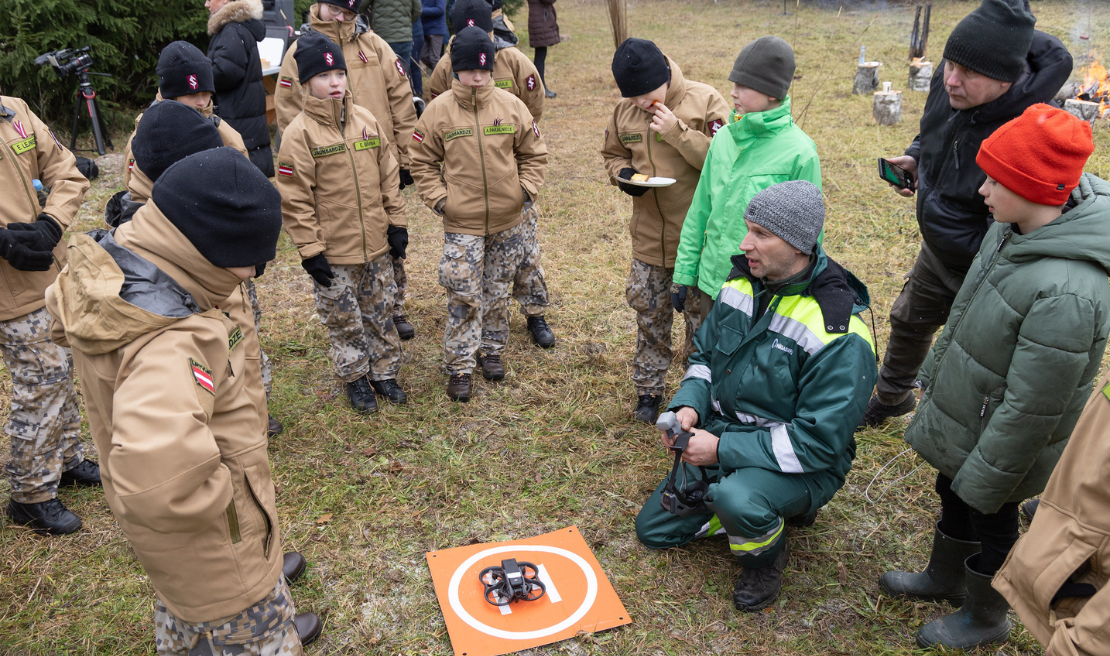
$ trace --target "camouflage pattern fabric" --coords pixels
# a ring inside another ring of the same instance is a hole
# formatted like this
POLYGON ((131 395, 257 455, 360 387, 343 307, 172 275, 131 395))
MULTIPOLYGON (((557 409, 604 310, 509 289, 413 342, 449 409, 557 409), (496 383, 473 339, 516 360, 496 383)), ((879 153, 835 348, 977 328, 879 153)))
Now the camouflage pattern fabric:
POLYGON ((401 359, 400 339, 391 318, 397 288, 394 282, 392 257, 387 252, 369 263, 353 265, 330 265, 335 277, 327 289, 313 282, 315 300, 319 316, 328 330, 330 344, 329 353, 337 376, 346 384, 368 374, 375 381, 396 378, 401 359))
POLYGON ((256 288, 252 280, 248 279, 244 283, 253 313, 255 326, 255 332, 259 340, 261 359, 261 376, 267 401, 268 401, 272 390, 272 369, 270 361, 264 350, 261 349, 261 337, 260 324, 262 316, 257 294, 256 288))
POLYGON ((525 206, 522 212, 523 239, 521 263, 515 274, 513 282, 512 296, 521 306, 522 313, 526 316, 542 316, 550 302, 544 276, 538 239, 538 220, 539 214, 537 206, 533 203, 525 206))
POLYGON ((170 613, 160 599, 155 600, 156 654, 174 656, 301 656, 303 652, 294 622, 295 609, 284 577, 279 577, 277 584, 267 597, 233 617, 204 623, 189 623, 178 619, 170 613))
POLYGON ((404 314, 404 306, 407 288, 407 276, 404 267, 404 259, 391 257, 392 261, 394 281, 396 285, 397 292, 391 316, 398 316, 404 314))
MULTIPOLYGON (((632 379, 637 395, 661 395, 664 391, 665 375, 673 358, 672 345, 672 329, 675 310, 671 300, 672 269, 647 264, 633 258, 626 288, 626 298, 629 306, 637 312, 637 335, 632 366, 632 379)), ((687 310, 683 314, 685 321, 685 341, 682 355, 684 368, 688 367, 688 360, 693 351, 693 337, 701 323, 700 312, 690 310, 698 301, 696 293, 690 293, 686 303, 687 310)), ((697 288, 691 287, 689 291, 696 292, 697 288)))
POLYGON ((55 498, 61 473, 79 465, 84 458, 84 450, 80 440, 80 419, 76 393, 71 376, 72 360, 69 350, 56 345, 48 339, 52 317, 44 307, 16 319, 0 322, 0 351, 12 378, 11 412, 4 430, 11 438, 11 458, 5 469, 10 483, 12 499, 20 503, 38 503, 55 498))
POLYGON ((501 354, 507 341, 509 326, 509 289, 520 262, 524 230, 522 223, 511 229, 485 236, 445 232, 443 254, 439 266, 439 284, 447 290, 447 317, 444 340, 446 370, 449 374, 470 373, 476 365, 476 355, 480 349, 483 354, 501 354))

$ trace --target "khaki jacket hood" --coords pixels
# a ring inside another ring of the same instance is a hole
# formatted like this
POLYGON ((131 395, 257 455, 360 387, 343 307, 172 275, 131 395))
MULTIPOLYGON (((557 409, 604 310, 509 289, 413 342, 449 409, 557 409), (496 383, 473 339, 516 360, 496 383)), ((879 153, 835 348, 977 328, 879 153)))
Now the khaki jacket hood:
POLYGON ((371 261, 388 251, 386 235, 389 226, 408 226, 404 211, 405 203, 400 192, 399 166, 389 146, 389 138, 371 112, 355 103, 349 91, 343 100, 306 97, 303 112, 290 124, 283 137, 278 158, 277 187, 282 196, 283 224, 304 260, 322 253, 334 264, 359 264, 371 261))
POLYGON ((511 228, 520 223, 525 191, 535 201, 543 184, 547 161, 547 150, 536 123, 524 103, 510 93, 489 85, 480 89, 472 89, 455 80, 451 91, 434 99, 428 106, 413 134, 410 150, 412 173, 422 200, 433 210, 440 201, 446 199, 443 219, 445 232, 479 235, 494 234, 511 228))
POLYGON ((723 97, 709 85, 686 80, 680 67, 668 57, 671 79, 664 103, 679 119, 671 129, 662 134, 648 129, 655 114, 642 111, 629 99, 622 99, 615 108, 605 133, 605 141, 601 152, 611 184, 615 185, 621 169, 630 168, 641 174, 674 178, 677 182, 669 187, 652 189, 642 196, 632 198, 632 217, 629 228, 633 244, 633 256, 640 261, 656 266, 673 267, 684 221, 698 183, 711 140, 727 120, 729 108, 723 97))

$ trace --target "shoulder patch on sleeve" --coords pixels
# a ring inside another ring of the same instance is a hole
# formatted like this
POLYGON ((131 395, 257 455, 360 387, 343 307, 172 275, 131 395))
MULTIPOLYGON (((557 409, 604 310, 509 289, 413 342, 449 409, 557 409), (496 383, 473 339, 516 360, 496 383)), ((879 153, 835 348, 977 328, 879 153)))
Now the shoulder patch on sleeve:
POLYGON ((214 396, 214 383, 211 369, 192 358, 188 358, 191 371, 197 385, 214 396))
POLYGON ((419 130, 414 130, 412 137, 415 142, 421 143, 424 139, 425 135, 419 130))
POLYGON ((710 121, 708 125, 710 132, 710 136, 715 136, 724 123, 722 119, 715 119, 710 121))
POLYGON ((279 175, 288 177, 292 177, 294 173, 294 168, 292 163, 279 162, 277 171, 279 175))
POLYGON ((539 131, 538 126, 535 120, 532 120, 532 128, 535 135, 535 136, 539 138, 541 136, 539 131))
POLYGON ((395 59, 394 63, 395 63, 396 68, 401 76, 402 77, 407 77, 405 70, 399 59, 395 59))
POLYGON ((525 87, 526 85, 527 90, 531 91, 535 90, 536 86, 536 75, 532 74, 528 76, 525 82, 525 87))
POLYGON ((279 80, 279 85, 283 88, 292 88, 292 78, 288 76, 281 76, 279 80))

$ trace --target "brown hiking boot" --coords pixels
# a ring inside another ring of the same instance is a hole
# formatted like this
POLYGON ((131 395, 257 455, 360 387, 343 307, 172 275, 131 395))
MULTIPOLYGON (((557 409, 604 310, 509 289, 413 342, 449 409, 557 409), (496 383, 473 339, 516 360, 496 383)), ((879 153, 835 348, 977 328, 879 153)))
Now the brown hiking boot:
POLYGON ((483 356, 480 355, 478 359, 482 369, 482 374, 485 379, 492 381, 498 381, 504 379, 505 375, 505 369, 500 357, 500 355, 491 354, 483 356))
POLYGON ((471 394, 471 373, 451 374, 446 391, 447 395, 451 400, 465 402, 469 401, 471 394))

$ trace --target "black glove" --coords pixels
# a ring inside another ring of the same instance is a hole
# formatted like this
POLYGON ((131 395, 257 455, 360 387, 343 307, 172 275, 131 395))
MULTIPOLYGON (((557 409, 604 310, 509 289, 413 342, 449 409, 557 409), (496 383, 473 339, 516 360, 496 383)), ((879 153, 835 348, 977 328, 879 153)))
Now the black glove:
POLYGON ((400 171, 400 190, 402 190, 407 186, 414 185, 415 183, 413 178, 410 172, 410 170, 401 168, 400 171))
POLYGON ((253 277, 256 278, 260 277, 263 275, 267 265, 268 264, 264 262, 255 266, 256 271, 253 277))
POLYGON ((34 251, 41 251, 49 253, 58 243, 62 237, 63 231, 53 218, 45 214, 40 214, 34 223, 11 223, 6 226, 10 231, 23 233, 14 236, 27 248, 34 251))
POLYGON ((447 199, 445 198, 437 202, 433 210, 435 214, 442 216, 445 214, 445 210, 447 199))
POLYGON ((685 311, 685 307, 688 291, 688 286, 673 284, 671 290, 671 296, 672 304, 676 312, 681 313, 685 311))
POLYGON ((396 258, 405 259, 407 246, 409 240, 407 228, 398 226, 389 226, 387 229, 387 241, 390 247, 390 255, 396 258))
POLYGON ((302 261, 302 266, 317 283, 323 287, 330 288, 331 282, 335 275, 323 253, 321 253, 302 261))
POLYGON ((0 256, 7 260, 13 268, 23 271, 48 271, 53 261, 53 255, 51 251, 34 250, 27 247, 25 240, 29 237, 34 240, 34 236, 25 231, 21 232, 4 229, 0 229, 0 256))
POLYGON ((634 169, 627 167, 620 171, 618 178, 618 186, 621 191, 633 197, 639 197, 645 194, 650 189, 647 187, 642 187, 621 182, 619 180, 630 180, 632 175, 636 173, 634 169))

